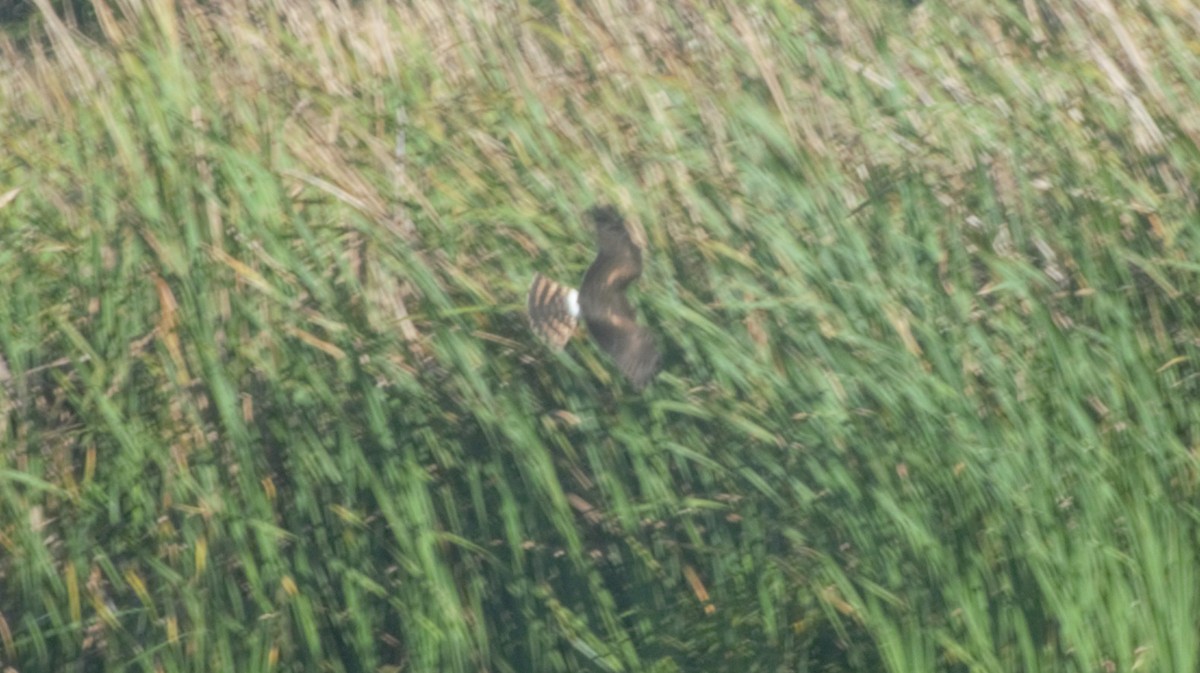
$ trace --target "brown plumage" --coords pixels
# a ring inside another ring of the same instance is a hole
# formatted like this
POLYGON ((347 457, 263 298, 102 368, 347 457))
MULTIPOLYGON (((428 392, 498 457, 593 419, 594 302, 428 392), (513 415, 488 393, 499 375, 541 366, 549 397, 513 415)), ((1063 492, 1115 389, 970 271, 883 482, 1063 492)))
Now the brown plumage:
POLYGON ((642 273, 641 249, 635 244, 623 219, 612 206, 601 206, 588 211, 595 226, 598 251, 597 257, 586 272, 578 292, 536 273, 528 296, 528 309, 532 327, 553 349, 561 349, 572 335, 581 316, 598 345, 614 359, 618 368, 638 390, 644 388, 659 370, 660 356, 650 331, 636 323, 636 315, 626 296, 626 290, 642 273))

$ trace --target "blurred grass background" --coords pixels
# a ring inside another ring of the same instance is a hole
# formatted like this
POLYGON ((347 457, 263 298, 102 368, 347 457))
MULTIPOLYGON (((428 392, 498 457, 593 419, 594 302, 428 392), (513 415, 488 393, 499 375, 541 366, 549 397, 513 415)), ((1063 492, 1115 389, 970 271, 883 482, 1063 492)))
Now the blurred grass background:
POLYGON ((13 671, 1072 671, 1200 671, 1198 259, 1195 186, 1200 156, 1200 15, 1190 3, 1093 0, 906 2, 563 1, 471 2, 100 0, 61 7, 35 0, 36 11, 0 41, 0 514, 0 662, 13 671), (532 340, 521 307, 532 271, 575 283, 594 253, 582 211, 596 202, 616 203, 647 238, 646 274, 631 296, 665 349, 665 372, 644 395, 634 394, 586 338, 557 357, 532 340))

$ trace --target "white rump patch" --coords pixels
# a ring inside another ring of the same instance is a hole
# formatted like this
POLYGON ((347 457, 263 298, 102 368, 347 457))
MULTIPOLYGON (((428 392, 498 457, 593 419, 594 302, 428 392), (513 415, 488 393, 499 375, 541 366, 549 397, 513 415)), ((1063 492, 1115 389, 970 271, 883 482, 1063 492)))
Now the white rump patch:
POLYGON ((573 318, 578 318, 580 314, 580 308, 578 302, 578 291, 574 289, 570 289, 566 299, 567 309, 573 318))

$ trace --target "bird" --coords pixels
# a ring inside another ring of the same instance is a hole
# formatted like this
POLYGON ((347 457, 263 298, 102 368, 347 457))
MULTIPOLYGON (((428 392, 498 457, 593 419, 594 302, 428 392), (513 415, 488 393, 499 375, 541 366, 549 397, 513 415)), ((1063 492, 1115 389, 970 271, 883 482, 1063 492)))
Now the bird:
POLYGON ((651 331, 637 323, 635 312, 626 295, 627 288, 642 274, 642 250, 633 240, 624 219, 613 206, 592 207, 587 213, 594 226, 598 253, 585 273, 578 290, 535 273, 528 295, 527 308, 532 330, 554 350, 561 350, 573 335, 581 316, 593 339, 614 361, 621 372, 638 391, 644 389, 660 370, 660 354, 651 331))

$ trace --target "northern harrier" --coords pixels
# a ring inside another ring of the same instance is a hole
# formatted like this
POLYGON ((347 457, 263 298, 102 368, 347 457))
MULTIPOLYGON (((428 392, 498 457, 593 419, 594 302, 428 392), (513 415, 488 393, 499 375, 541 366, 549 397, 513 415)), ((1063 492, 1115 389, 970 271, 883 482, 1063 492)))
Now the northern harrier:
POLYGON ((612 206, 592 208, 588 213, 595 225, 598 253, 595 260, 587 270, 578 291, 535 273, 528 297, 528 311, 533 330, 555 350, 561 350, 574 332, 581 315, 595 341, 615 360, 618 368, 638 390, 642 389, 658 373, 660 356, 650 331, 636 323, 636 315, 625 294, 627 288, 642 272, 641 250, 633 241, 622 217, 612 206))

